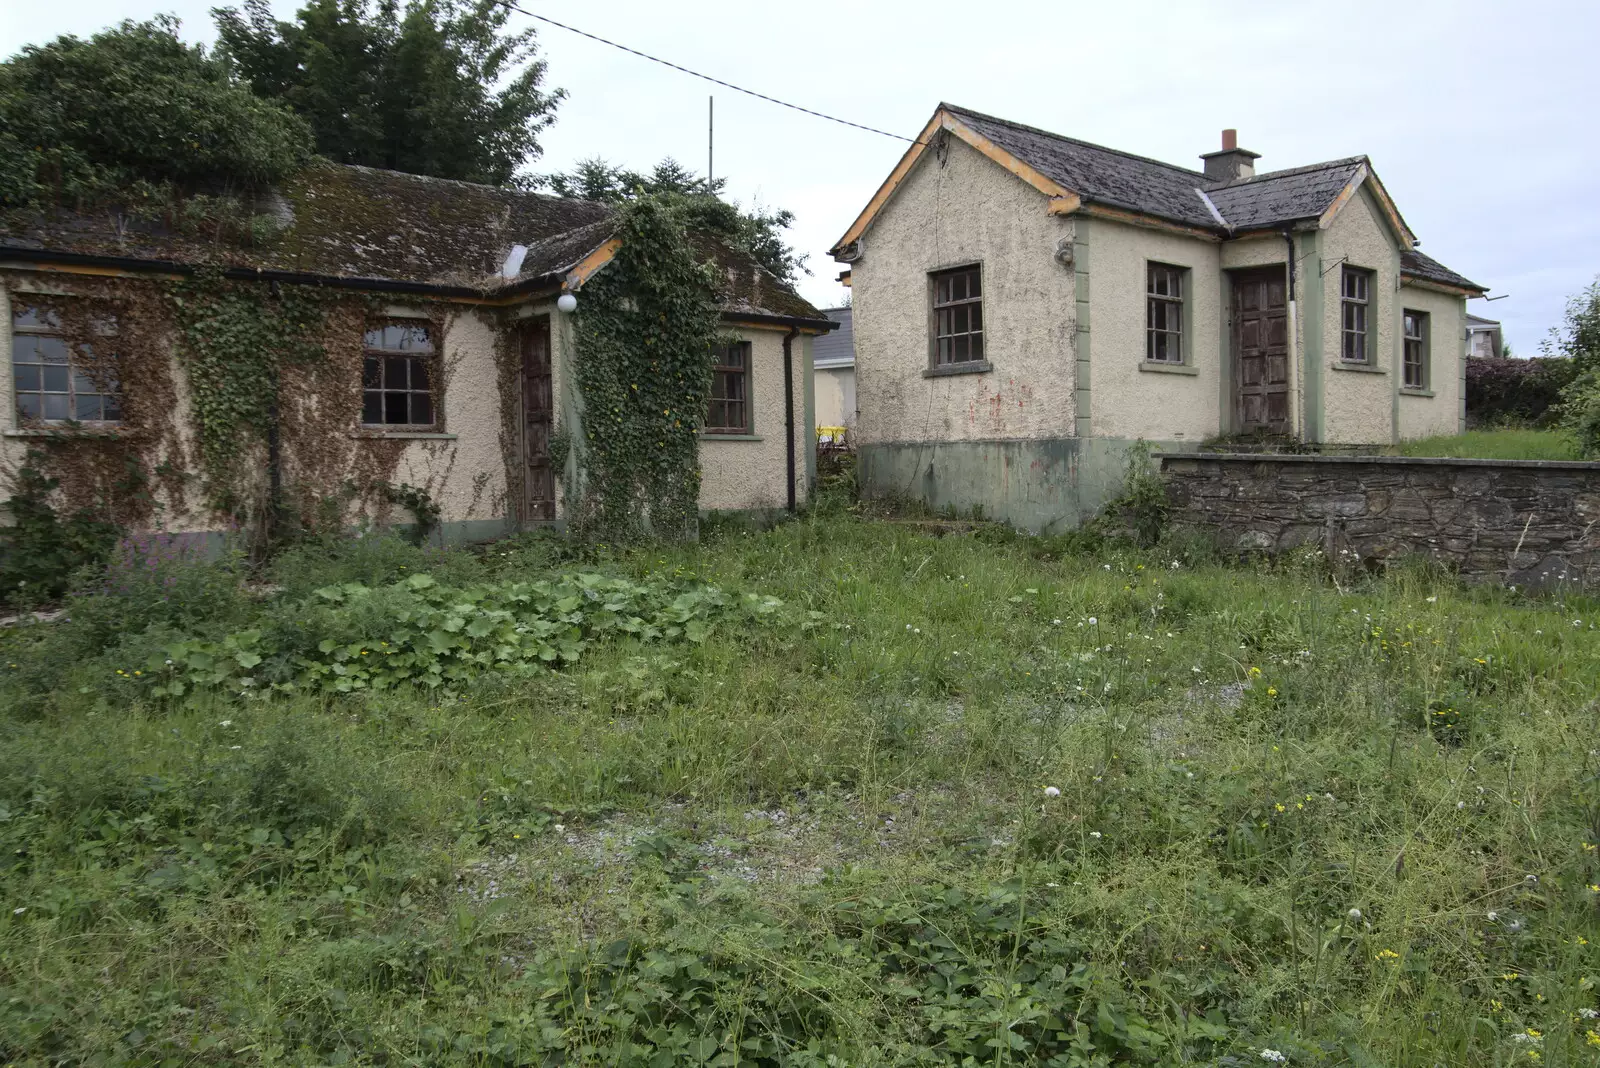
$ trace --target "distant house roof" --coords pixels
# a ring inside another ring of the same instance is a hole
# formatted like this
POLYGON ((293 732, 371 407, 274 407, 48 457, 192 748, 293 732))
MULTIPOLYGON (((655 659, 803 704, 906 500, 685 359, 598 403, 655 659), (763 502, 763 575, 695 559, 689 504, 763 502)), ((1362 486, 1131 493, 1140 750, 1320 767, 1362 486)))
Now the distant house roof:
POLYGON ((853 367, 855 358, 853 339, 852 307, 844 307, 823 309, 823 314, 840 325, 835 331, 817 338, 813 343, 813 366, 818 369, 843 368, 853 367))
POLYGON ((1466 317, 1469 330, 1482 330, 1499 329, 1502 325, 1500 321, 1477 316, 1469 313, 1466 317))
MULTIPOLYGON (((602 203, 369 168, 319 162, 307 167, 257 206, 278 219, 280 230, 253 247, 183 233, 158 221, 131 221, 108 212, 0 217, 0 260, 96 263, 135 271, 217 266, 231 274, 331 283, 356 288, 484 297, 580 283, 607 260, 616 247, 613 209, 602 203), (528 247, 517 276, 508 280, 499 271, 516 243, 528 247)), ((749 257, 704 234, 694 239, 700 254, 715 261, 728 282, 719 295, 724 317, 799 320, 817 326, 828 323, 819 311, 749 257)))
MULTIPOLYGON (((1171 224, 1197 234, 1222 239, 1248 232, 1310 226, 1325 220, 1363 186, 1370 190, 1403 248, 1416 241, 1365 156, 1354 156, 1220 183, 1199 171, 1089 143, 942 102, 919 139, 833 251, 838 256, 861 236, 936 133, 943 128, 1003 165, 1052 199, 1051 210, 1066 214, 1091 206, 1171 224)), ((1460 281, 1448 284, 1483 290, 1443 267, 1438 268, 1460 281)))

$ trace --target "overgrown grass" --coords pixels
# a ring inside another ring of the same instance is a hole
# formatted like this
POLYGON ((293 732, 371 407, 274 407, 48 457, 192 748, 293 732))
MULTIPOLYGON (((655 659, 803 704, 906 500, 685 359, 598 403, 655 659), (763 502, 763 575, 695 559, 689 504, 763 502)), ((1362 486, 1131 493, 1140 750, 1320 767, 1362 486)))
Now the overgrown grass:
POLYGON ((1516 460, 1578 460, 1583 458, 1577 442, 1569 432, 1559 429, 1501 428, 1469 431, 1456 435, 1433 437, 1402 442, 1397 448, 1399 455, 1417 457, 1441 457, 1516 460))
MULTIPOLYGON (((1301 1065, 1578 1065, 1600 1058, 1600 750, 1600 604, 1463 588, 1429 570, 1339 576, 1309 555, 1256 571, 1210 563, 1201 549, 1095 550, 990 531, 936 538, 901 525, 835 517, 717 536, 693 548, 583 552, 582 564, 646 588, 695 580, 784 600, 777 625, 713 625, 701 642, 600 638, 567 668, 530 678, 486 672, 454 689, 154 703, 115 673, 160 643, 162 623, 100 651, 75 641, 73 622, 6 635, 0 721, 0 1060, 22 1063, 525 1064, 1266 1064, 1264 1050, 1301 1065)), ((436 566, 454 585, 543 579, 574 564, 572 548, 537 539, 447 558, 384 544, 301 563, 325 580, 378 586, 436 566)), ((233 628, 307 593, 299 587, 229 612, 233 628)))

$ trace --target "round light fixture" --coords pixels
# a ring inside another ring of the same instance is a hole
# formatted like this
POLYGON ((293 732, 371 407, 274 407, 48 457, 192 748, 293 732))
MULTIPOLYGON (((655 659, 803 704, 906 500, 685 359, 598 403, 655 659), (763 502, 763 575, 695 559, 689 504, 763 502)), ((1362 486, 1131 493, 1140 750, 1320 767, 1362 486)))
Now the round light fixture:
POLYGON ((577 304, 576 297, 570 293, 563 293, 559 297, 556 303, 558 309, 564 313, 570 313, 576 310, 577 304))

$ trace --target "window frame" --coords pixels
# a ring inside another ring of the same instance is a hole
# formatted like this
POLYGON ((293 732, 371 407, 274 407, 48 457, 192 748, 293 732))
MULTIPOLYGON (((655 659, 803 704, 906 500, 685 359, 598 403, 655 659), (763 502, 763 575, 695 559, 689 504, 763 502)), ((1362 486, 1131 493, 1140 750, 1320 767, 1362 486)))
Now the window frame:
POLYGON ((716 345, 713 350, 712 378, 707 400, 707 411, 702 430, 706 436, 736 437, 753 435, 753 346, 750 340, 742 339, 736 342, 716 345), (717 395, 718 375, 739 374, 744 388, 742 397, 738 398, 717 395), (711 415, 713 408, 720 403, 725 420, 729 403, 742 405, 743 415, 741 425, 713 424, 711 415), (742 364, 737 365, 725 361, 725 355, 736 350, 742 354, 742 364))
POLYGON ((1431 320, 1428 312, 1402 308, 1402 389, 1425 391, 1430 388, 1431 376, 1431 320), (1411 381, 1411 371, 1414 365, 1418 370, 1418 381, 1411 381), (1416 321, 1417 331, 1414 335, 1410 329, 1412 319, 1416 321), (1413 345, 1416 352, 1416 360, 1412 360, 1413 345))
POLYGON ((1145 363, 1165 367, 1184 367, 1190 365, 1189 332, 1186 328, 1187 310, 1191 289, 1191 270, 1186 266, 1155 260, 1146 260, 1146 348, 1144 358, 1145 363), (1158 303, 1165 307, 1176 311, 1177 328, 1158 327, 1153 324, 1153 313, 1158 303), (1160 294, 1155 291, 1156 274, 1158 272, 1171 272, 1176 281, 1178 295, 1160 294), (1157 335, 1169 338, 1176 354, 1175 358, 1159 358, 1155 355, 1157 335))
MULTIPOLYGON (((126 420, 125 393, 119 373, 112 389, 105 389, 77 356, 77 348, 49 306, 27 302, 28 293, 12 294, 8 359, 10 365, 12 413, 16 429, 83 427, 108 430, 124 427, 126 420), (18 382, 17 340, 19 336, 58 338, 66 354, 66 388, 62 390, 46 390, 45 368, 56 365, 44 360, 29 361, 22 366, 39 367, 37 388, 22 389, 18 382), (80 377, 88 380, 94 389, 83 394, 101 398, 100 411, 103 416, 109 403, 114 403, 117 418, 82 419, 77 417, 78 381, 80 377), (65 396, 68 413, 67 417, 53 418, 43 414, 45 397, 65 396), (20 398, 24 394, 36 397, 40 400, 40 415, 27 416, 21 411, 20 398), (24 324, 18 321, 29 311, 41 321, 35 324, 24 324)), ((97 323, 96 336, 114 340, 118 336, 113 319, 103 324, 97 323)), ((115 362, 118 355, 113 351, 110 359, 115 362)))
POLYGON ((1373 295, 1376 273, 1370 269, 1343 264, 1340 275, 1340 333, 1341 341, 1340 362, 1348 365, 1368 367, 1376 366, 1373 345, 1373 295), (1360 357, 1355 359, 1350 355, 1353 341, 1359 341, 1360 357), (1352 281, 1360 281, 1360 295, 1352 295, 1352 281), (1352 312, 1360 321, 1359 329, 1350 327, 1352 312))
POLYGON ((369 319, 364 327, 361 380, 361 405, 358 411, 358 426, 363 433, 378 434, 438 433, 444 430, 441 378, 441 342, 436 325, 431 319, 391 316, 369 319), (367 396, 372 393, 379 394, 380 415, 387 412, 387 394, 402 393, 407 395, 407 416, 413 414, 411 397, 418 394, 427 394, 431 422, 369 422, 366 417, 367 396), (426 351, 375 346, 370 343, 371 335, 390 327, 419 329, 425 332, 430 347, 426 351), (426 390, 414 388, 410 382, 411 371, 408 367, 406 387, 398 389, 391 388, 387 380, 389 360, 395 357, 420 362, 426 367, 427 385, 426 390), (377 387, 369 385, 366 363, 372 359, 378 362, 379 377, 377 387))
POLYGON ((984 319, 984 283, 982 261, 974 261, 928 271, 929 370, 948 374, 964 370, 983 370, 989 366, 984 319), (941 280, 970 275, 976 282, 976 296, 972 295, 972 286, 968 286, 966 296, 941 302, 939 298, 939 284, 941 280), (954 331, 956 311, 965 309, 967 313, 967 330, 954 331), (967 341, 968 355, 960 360, 954 357, 957 338, 967 341), (950 339, 951 359, 941 359, 940 341, 950 339), (948 333, 940 334, 943 312, 948 312, 952 329, 948 333), (972 355, 975 339, 977 354, 972 355), (975 317, 977 329, 971 329, 975 317))

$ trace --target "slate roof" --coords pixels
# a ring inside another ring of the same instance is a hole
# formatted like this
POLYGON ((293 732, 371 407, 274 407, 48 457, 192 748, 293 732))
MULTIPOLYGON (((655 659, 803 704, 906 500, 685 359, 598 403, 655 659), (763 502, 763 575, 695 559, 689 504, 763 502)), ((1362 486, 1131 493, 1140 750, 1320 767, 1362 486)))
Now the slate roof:
POLYGON ((1224 184, 1213 184, 1203 187, 1221 215, 1235 231, 1269 228, 1290 222, 1320 217, 1368 161, 1363 155, 1301 167, 1270 172, 1224 184))
POLYGON ((1367 159, 1359 156, 1258 175, 1227 183, 1214 182, 1202 172, 1085 142, 948 104, 940 104, 970 128, 1086 200, 1200 228, 1224 236, 1233 231, 1270 227, 1320 217, 1367 159), (1205 203, 1208 196, 1222 218, 1222 224, 1205 203))
POLYGON ((854 367, 853 318, 853 308, 847 307, 824 309, 823 314, 839 324, 838 330, 818 337, 813 342, 813 366, 817 368, 836 367, 854 367))
MULTIPOLYGON (((611 208, 601 203, 362 167, 319 162, 307 167, 257 206, 278 218, 282 229, 255 248, 178 232, 158 221, 136 222, 110 213, 0 216, 0 258, 18 260, 34 255, 104 258, 150 264, 204 265, 311 276, 322 279, 490 293, 511 283, 530 288, 543 281, 557 280, 615 234, 611 208), (518 277, 509 283, 499 273, 514 243, 528 246, 518 277)), ((717 261, 728 281, 721 304, 726 313, 826 321, 820 312, 746 256, 707 236, 695 240, 702 254, 717 261)))
POLYGON ((1480 292, 1487 292, 1487 288, 1468 279, 1422 253, 1414 249, 1401 251, 1401 270, 1403 275, 1417 278, 1423 280, 1480 292))
MULTIPOLYGON (((939 106, 989 141, 1091 203, 1128 210, 1197 228, 1225 237, 1244 231, 1276 228, 1320 218, 1363 168, 1372 169, 1367 156, 1354 156, 1283 170, 1267 172, 1229 182, 1216 182, 1199 171, 1085 142, 946 103, 939 106)), ((1402 271, 1412 277, 1482 292, 1486 289, 1417 251, 1402 251, 1402 271)))

